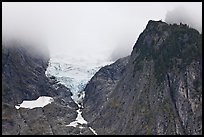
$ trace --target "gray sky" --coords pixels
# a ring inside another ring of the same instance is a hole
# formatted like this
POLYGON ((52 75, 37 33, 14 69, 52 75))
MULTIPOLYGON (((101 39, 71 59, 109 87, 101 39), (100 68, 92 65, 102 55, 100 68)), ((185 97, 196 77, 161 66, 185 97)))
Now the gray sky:
POLYGON ((63 2, 56 3, 30 2, 26 3, 22 2, 15 3, 7 2, 2 2, 2 28, 3 38, 10 36, 23 38, 29 41, 35 42, 37 41, 49 47, 51 54, 61 54, 77 56, 83 55, 90 56, 100 56, 110 58, 114 60, 120 57, 130 54, 135 43, 140 33, 143 31, 149 20, 159 20, 161 19, 170 23, 182 21, 197 29, 202 30, 202 2, 169 3, 147 2, 143 3, 139 2, 126 2, 128 3, 120 2, 76 2, 78 3, 71 2, 61 3, 63 2))

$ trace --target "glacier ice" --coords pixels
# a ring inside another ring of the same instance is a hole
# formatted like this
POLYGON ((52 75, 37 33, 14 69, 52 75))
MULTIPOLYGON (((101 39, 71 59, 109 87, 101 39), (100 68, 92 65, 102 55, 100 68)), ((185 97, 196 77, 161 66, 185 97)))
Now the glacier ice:
MULTIPOLYGON (((47 77, 55 76, 58 81, 62 84, 69 88, 73 94, 71 97, 78 106, 79 108, 77 111, 77 115, 76 120, 65 126, 71 126, 76 127, 83 128, 82 125, 89 123, 82 117, 82 113, 81 109, 83 108, 83 100, 85 96, 85 92, 84 89, 86 85, 93 75, 102 67, 110 64, 114 62, 112 62, 103 60, 95 59, 97 58, 78 57, 72 58, 74 57, 69 57, 61 55, 62 56, 57 55, 59 56, 54 56, 50 59, 48 67, 45 73, 47 77)), ((96 131, 93 128, 89 127, 90 130, 96 135, 97 135, 96 131)))
POLYGON ((85 87, 88 82, 95 73, 102 67, 111 63, 113 63, 109 61, 101 60, 93 58, 85 58, 79 57, 81 58, 74 57, 76 58, 70 57, 66 57, 68 56, 63 57, 63 55, 61 56, 57 55, 59 56, 52 56, 49 62, 49 64, 45 74, 49 77, 51 76, 55 76, 58 81, 62 84, 69 88, 73 94, 73 98, 77 97, 78 93, 84 90, 85 87))

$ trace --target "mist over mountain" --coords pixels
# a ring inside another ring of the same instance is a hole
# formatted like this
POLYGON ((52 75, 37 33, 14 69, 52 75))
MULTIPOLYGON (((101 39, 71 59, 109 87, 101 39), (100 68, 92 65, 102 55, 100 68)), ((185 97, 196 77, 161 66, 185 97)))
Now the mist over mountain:
POLYGON ((130 56, 118 60, 113 64, 103 67, 94 75, 85 88, 86 97, 85 95, 83 114, 84 118, 87 119, 98 134, 113 135, 202 135, 202 49, 202 36, 197 30, 190 28, 185 24, 175 25, 177 24, 171 25, 161 21, 154 21, 150 20, 145 29, 140 35, 136 43, 130 56))
POLYGON ((63 3, 51 2, 47 3, 29 2, 2 2, 2 135, 9 135, 132 135, 202 135, 202 11, 202 3, 179 2, 175 3, 168 2, 162 3, 156 2, 120 2, 116 3, 110 2, 70 2, 63 3))
POLYGON ((197 30, 201 33, 202 31, 202 18, 197 14, 193 13, 193 11, 185 8, 186 7, 179 6, 181 7, 177 7, 170 11, 167 11, 165 19, 165 22, 173 24, 173 23, 180 24, 180 23, 187 24, 191 27, 197 30))
POLYGON ((29 2, 30 3, 23 2, 21 3, 11 2, 12 3, 2 2, 2 39, 9 39, 13 38, 31 43, 37 47, 39 45, 48 47, 50 54, 67 55, 65 54, 82 55, 87 56, 87 55, 104 57, 108 60, 115 60, 121 57, 127 56, 131 53, 133 46, 141 32, 145 29, 145 25, 150 19, 155 20, 164 20, 172 22, 184 21, 181 23, 193 23, 195 26, 196 22, 200 26, 202 26, 202 14, 201 10, 202 8, 200 3, 170 3, 166 2, 162 3, 152 2, 149 3, 133 2, 124 3, 126 2, 112 2, 108 3, 104 2, 74 3, 58 3, 54 2, 46 3, 37 3, 29 2), (177 7, 182 7, 177 11, 173 10, 177 7), (182 18, 188 19, 188 16, 190 16, 188 21, 182 18), (187 10, 183 10, 182 6, 187 10), (178 20, 179 17, 182 20, 178 20))

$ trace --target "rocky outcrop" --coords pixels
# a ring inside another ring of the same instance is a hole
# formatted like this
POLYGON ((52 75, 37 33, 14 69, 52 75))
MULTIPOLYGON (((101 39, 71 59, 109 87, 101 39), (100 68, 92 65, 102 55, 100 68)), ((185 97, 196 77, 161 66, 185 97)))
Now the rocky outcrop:
POLYGON ((85 134, 91 134, 93 133, 87 129, 81 129, 67 126, 70 122, 74 121, 77 115, 76 111, 78 107, 71 98, 71 93, 69 89, 62 85, 57 82, 54 77, 48 78, 45 74, 46 69, 48 65, 49 55, 44 55, 31 49, 26 46, 21 46, 20 43, 7 43, 7 45, 2 45, 2 110, 2 134, 5 135, 51 135, 56 134, 60 135, 79 134, 82 132, 85 134), (25 108, 16 109, 15 105, 22 103, 23 100, 36 100, 40 96, 51 96, 55 101, 42 108, 27 109, 25 108))
POLYGON ((88 118, 90 122, 91 121, 92 121, 98 117, 101 117, 101 112, 109 99, 111 93, 121 78, 124 72, 125 72, 126 66, 129 60, 129 56, 118 60, 114 63, 110 65, 108 65, 100 69, 89 82, 84 90, 86 91, 84 102, 85 104, 85 108, 82 114, 85 116, 88 115, 92 116, 88 118))
POLYGON ((86 87, 85 90, 86 94, 84 104, 83 116, 95 130, 99 134, 134 134, 138 135, 145 134, 185 134, 189 135, 194 134, 202 134, 202 65, 202 35, 197 31, 183 24, 177 25, 176 24, 170 25, 160 21, 152 21, 150 20, 145 29, 140 35, 134 47, 128 62, 122 60, 99 70, 86 87))

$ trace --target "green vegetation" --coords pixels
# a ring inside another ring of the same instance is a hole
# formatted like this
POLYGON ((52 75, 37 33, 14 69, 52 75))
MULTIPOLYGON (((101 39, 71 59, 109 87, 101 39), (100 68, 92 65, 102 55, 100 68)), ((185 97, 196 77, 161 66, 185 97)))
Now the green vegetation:
POLYGON ((158 81, 161 82, 164 78, 164 76, 166 72, 169 69, 175 68, 179 71, 181 71, 194 60, 199 59, 201 59, 202 55, 201 50, 202 52, 202 47, 201 37, 197 32, 192 30, 187 27, 176 27, 172 30, 171 34, 166 40, 163 44, 161 50, 155 55, 160 55, 156 58, 154 58, 155 62, 155 75, 158 81))
POLYGON ((134 62, 135 66, 134 72, 143 68, 143 63, 145 59, 148 60, 153 59, 154 61, 155 76, 159 84, 163 81, 168 70, 173 68, 178 72, 182 72, 186 66, 188 66, 193 60, 200 61, 201 61, 202 55, 202 36, 199 32, 195 30, 190 28, 186 25, 180 24, 182 25, 166 25, 162 27, 165 28, 165 31, 163 30, 158 33, 158 31, 154 30, 156 32, 147 32, 148 38, 149 39, 145 40, 145 32, 142 33, 136 44, 137 52, 140 52, 140 55, 136 58, 134 62), (166 39, 159 45, 157 45, 160 38, 166 39), (168 33, 168 35, 164 34, 168 33))

